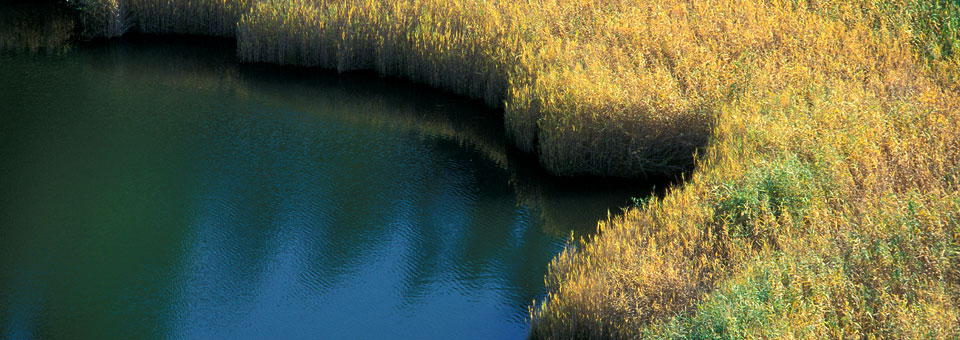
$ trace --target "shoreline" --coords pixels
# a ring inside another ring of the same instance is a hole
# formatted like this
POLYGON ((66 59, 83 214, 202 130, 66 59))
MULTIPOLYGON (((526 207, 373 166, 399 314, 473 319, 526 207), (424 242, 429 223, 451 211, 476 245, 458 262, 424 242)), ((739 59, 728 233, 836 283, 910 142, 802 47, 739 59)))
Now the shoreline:
POLYGON ((536 151, 541 164, 555 174, 587 173, 631 177, 697 168, 663 196, 600 223, 601 235, 581 242, 554 259, 546 279, 549 295, 543 305, 531 308, 534 338, 749 336, 952 337, 960 332, 960 160, 960 39, 949 29, 958 7, 925 7, 923 2, 891 2, 887 8, 854 1, 851 6, 739 3, 720 6, 674 2, 658 7, 585 7, 559 2, 537 6, 506 3, 502 7, 425 1, 414 7, 390 7, 376 2, 350 1, 337 5, 308 1, 272 2, 229 2, 228 8, 201 1, 186 10, 171 2, 130 1, 135 10, 119 10, 118 0, 99 0, 82 22, 109 37, 128 28, 169 33, 220 32, 227 18, 236 18, 241 60, 324 66, 341 71, 364 67, 495 103, 504 102, 507 134, 521 150, 536 151), (570 29, 561 26, 575 17, 583 25, 570 29), (188 23, 213 22, 212 29, 188 23))

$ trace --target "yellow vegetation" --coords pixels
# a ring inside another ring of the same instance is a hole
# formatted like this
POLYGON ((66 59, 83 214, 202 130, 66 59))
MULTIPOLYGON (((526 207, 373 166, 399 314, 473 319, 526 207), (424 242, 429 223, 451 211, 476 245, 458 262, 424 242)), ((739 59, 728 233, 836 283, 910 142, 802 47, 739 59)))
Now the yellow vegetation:
MULTIPOLYGON (((238 53, 243 60, 321 66, 340 70, 371 69, 435 85, 503 107, 506 130, 518 147, 538 153, 541 163, 554 173, 629 176, 678 173, 695 165, 695 171, 664 197, 600 223, 600 236, 573 244, 550 265, 547 301, 531 309, 535 337, 798 337, 960 338, 960 5, 955 1, 861 0, 843 1, 674 0, 652 1, 602 0, 487 1, 481 0, 387 0, 165 1, 220 10, 219 26, 237 17, 238 53)), ((132 19, 100 20, 150 30, 137 16, 167 18, 166 13, 131 14, 132 19)), ((209 31, 184 24, 182 32, 227 35, 222 28, 209 31)), ((128 0, 134 9, 164 0, 128 0)), ((122 0, 89 0, 93 3, 115 3, 122 0)), ((191 18, 181 9, 178 18, 191 18)))

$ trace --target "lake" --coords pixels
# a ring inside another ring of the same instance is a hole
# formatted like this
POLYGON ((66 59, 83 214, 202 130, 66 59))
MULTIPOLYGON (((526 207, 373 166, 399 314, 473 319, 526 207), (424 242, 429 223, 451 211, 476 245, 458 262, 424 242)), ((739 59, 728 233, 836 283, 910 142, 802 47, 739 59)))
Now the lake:
POLYGON ((597 221, 651 192, 650 186, 631 182, 554 178, 542 172, 534 157, 513 150, 504 139, 501 114, 477 102, 409 82, 363 73, 336 74, 320 70, 236 63, 232 41, 188 38, 160 39, 152 38, 81 44, 65 54, 5 54, 0 61, 0 339, 89 339, 442 338, 521 339, 528 333, 528 307, 546 294, 543 279, 549 261, 561 251, 569 238, 593 234, 597 221))

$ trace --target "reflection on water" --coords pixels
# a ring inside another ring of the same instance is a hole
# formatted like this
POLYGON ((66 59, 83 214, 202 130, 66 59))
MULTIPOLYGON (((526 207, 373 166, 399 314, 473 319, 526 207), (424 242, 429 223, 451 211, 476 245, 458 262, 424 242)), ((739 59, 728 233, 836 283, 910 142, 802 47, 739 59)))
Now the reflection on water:
POLYGON ((313 70, 235 64, 230 43, 203 40, 183 43, 133 41, 86 46, 60 58, 9 56, 0 58, 0 100, 9 108, 0 119, 0 221, 0 338, 518 338, 526 335, 526 306, 544 294, 543 279, 548 261, 558 253, 570 232, 591 233, 597 220, 651 189, 637 184, 586 183, 545 177, 530 158, 515 154, 503 141, 499 117, 480 104, 431 89, 361 74, 339 76, 313 70))
POLYGON ((7 2, 0 3, 0 53, 59 54, 67 52, 71 46, 69 42, 74 32, 75 22, 71 15, 63 8, 52 3, 36 1, 16 1, 6 0, 7 2))

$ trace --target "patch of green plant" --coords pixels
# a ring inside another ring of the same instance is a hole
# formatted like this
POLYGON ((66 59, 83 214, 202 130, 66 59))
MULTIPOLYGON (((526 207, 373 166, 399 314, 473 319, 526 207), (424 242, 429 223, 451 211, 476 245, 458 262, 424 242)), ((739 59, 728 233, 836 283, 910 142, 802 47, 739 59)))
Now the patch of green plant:
MULTIPOLYGON (((651 195, 644 197, 631 197, 631 201, 634 207, 638 209, 644 209, 652 200, 657 199, 655 195, 651 194, 651 195)), ((652 191, 656 192, 656 186, 652 186, 652 191)))
POLYGON ((730 281, 715 291, 699 305, 694 313, 679 316, 657 329, 650 329, 644 334, 644 338, 661 339, 719 340, 724 339, 765 338, 781 338, 789 333, 790 327, 785 316, 789 310, 802 296, 788 286, 790 282, 772 262, 768 262, 763 265, 754 268, 738 279, 730 281))
POLYGON ((928 58, 935 60, 948 60, 960 54, 960 0, 921 0, 916 2, 911 11, 911 15, 915 31, 913 37, 913 44, 928 58))
POLYGON ((795 158, 782 158, 779 162, 767 164, 748 173, 743 180, 721 185, 717 190, 718 200, 714 208, 715 220, 726 226, 729 237, 749 238, 758 241, 769 234, 770 230, 764 230, 762 225, 767 225, 787 216, 795 220, 801 219, 809 208, 815 188, 813 174, 807 166, 795 158))

